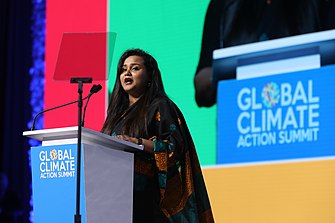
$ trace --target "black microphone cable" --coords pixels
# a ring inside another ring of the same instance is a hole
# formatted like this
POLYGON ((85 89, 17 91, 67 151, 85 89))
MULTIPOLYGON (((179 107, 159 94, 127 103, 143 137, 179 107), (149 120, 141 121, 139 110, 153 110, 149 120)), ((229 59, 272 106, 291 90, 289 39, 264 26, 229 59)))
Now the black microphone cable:
MULTIPOLYGON (((37 117, 46 112, 56 109, 73 104, 78 102, 78 100, 76 100, 71 102, 70 102, 57 106, 43 110, 37 113, 34 117, 31 128, 30 130, 33 131, 35 130, 35 124, 37 117)), ((90 91, 90 94, 82 99, 83 100, 85 100, 91 96, 92 94, 97 92, 102 88, 100 84, 100 87, 96 85, 93 85, 90 91)))
POLYGON ((84 127, 84 123, 85 117, 87 106, 91 96, 95 93, 96 93, 102 89, 102 87, 99 83, 98 85, 93 85, 90 91, 90 93, 87 97, 87 99, 84 109, 82 121, 81 125, 84 127))

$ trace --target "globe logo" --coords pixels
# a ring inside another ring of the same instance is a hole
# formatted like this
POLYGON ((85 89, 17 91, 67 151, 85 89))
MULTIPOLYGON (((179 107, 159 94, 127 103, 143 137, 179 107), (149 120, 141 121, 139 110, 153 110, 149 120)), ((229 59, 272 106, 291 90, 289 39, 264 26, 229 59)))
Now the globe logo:
POLYGON ((56 160, 57 158, 57 151, 54 149, 50 151, 50 156, 51 160, 56 160))
POLYGON ((272 108, 278 103, 280 95, 280 91, 278 86, 277 84, 273 82, 268 82, 264 87, 262 91, 262 98, 264 106, 268 108, 272 108))

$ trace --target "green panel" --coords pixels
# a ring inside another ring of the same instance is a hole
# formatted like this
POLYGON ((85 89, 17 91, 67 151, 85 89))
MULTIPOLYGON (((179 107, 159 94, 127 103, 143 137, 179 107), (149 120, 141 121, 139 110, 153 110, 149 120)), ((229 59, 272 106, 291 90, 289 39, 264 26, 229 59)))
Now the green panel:
POLYGON ((108 76, 111 72, 111 66, 114 50, 115 52, 115 50, 116 32, 107 32, 107 70, 106 68, 108 76))
POLYGON ((109 88, 111 92, 115 80, 116 66, 119 58, 126 49, 135 47, 143 49, 153 55, 158 62, 161 71, 164 84, 166 90, 171 99, 177 104, 182 111, 185 117, 196 145, 201 165, 210 165, 215 164, 216 156, 216 106, 209 108, 199 108, 196 104, 194 96, 194 90, 193 79, 199 58, 204 20, 209 0, 196 1, 186 0, 181 1, 173 0, 144 0, 140 1, 136 0, 109 0, 109 8, 108 31, 117 33, 115 49, 113 57, 111 74, 109 77, 109 88))

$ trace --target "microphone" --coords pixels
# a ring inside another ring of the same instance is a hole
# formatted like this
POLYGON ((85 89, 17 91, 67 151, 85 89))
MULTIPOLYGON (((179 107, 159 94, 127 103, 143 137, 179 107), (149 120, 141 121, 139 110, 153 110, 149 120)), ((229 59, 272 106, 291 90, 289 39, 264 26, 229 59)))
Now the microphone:
POLYGON ((89 100, 91 96, 95 93, 96 93, 102 89, 102 87, 99 83, 98 85, 93 85, 88 96, 87 95, 87 99, 84 109, 83 116, 81 125, 84 127, 84 123, 86 111, 89 100))
MULTIPOLYGON (((38 116, 46 112, 56 109, 73 104, 78 102, 80 100, 76 100, 71 102, 70 102, 57 106, 43 110, 37 113, 34 117, 31 128, 30 130, 33 131, 35 130, 35 123, 38 116)), ((99 87, 97 85, 93 85, 90 91, 90 94, 82 99, 82 100, 86 100, 88 98, 94 93, 98 92, 101 88, 102 88, 101 85, 99 90, 99 87)))

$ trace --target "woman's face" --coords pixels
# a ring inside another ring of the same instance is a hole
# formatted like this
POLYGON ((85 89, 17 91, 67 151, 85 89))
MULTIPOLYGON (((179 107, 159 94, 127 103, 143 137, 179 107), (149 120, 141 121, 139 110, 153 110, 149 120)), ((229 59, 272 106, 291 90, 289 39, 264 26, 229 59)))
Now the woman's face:
POLYGON ((120 77, 120 81, 123 89, 128 93, 130 101, 134 102, 143 95, 146 90, 148 85, 149 75, 147 74, 147 70, 144 64, 144 61, 142 57, 136 56, 128 56, 130 57, 126 58, 124 62, 122 67, 122 71, 120 77))

